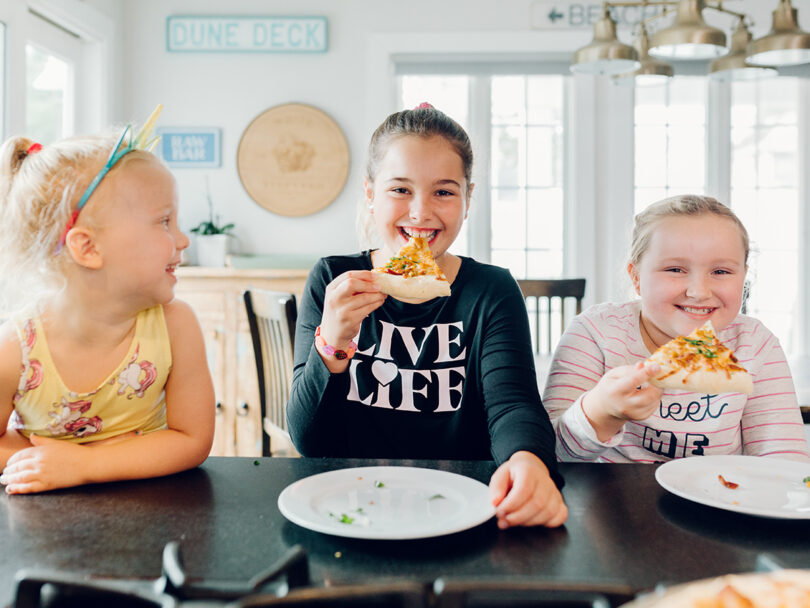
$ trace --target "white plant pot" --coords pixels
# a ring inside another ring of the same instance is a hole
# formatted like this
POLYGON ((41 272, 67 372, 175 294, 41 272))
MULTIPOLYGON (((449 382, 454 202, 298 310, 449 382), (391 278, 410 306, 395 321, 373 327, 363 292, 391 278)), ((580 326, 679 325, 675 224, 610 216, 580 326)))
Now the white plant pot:
POLYGON ((196 239, 197 255, 198 265, 209 267, 224 267, 226 264, 226 257, 228 252, 229 236, 226 234, 218 234, 214 235, 197 235, 196 239))

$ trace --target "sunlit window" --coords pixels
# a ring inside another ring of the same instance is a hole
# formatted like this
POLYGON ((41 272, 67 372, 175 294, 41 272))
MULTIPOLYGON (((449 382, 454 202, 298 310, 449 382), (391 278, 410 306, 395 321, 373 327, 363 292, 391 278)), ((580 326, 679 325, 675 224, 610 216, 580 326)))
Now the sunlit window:
POLYGON ((6 136, 5 121, 5 106, 4 104, 6 87, 5 74, 5 50, 6 46, 5 41, 5 33, 6 27, 4 23, 0 21, 0 139, 4 140, 6 136))
POLYGON ((71 134, 73 130, 72 66, 67 62, 35 44, 26 44, 26 118, 25 133, 41 143, 49 143, 71 134))
POLYGON ((706 110, 706 77, 676 76, 668 84, 658 87, 637 87, 636 92, 635 117, 635 209, 638 213, 651 203, 666 197, 686 193, 703 193, 705 188, 706 110))
POLYGON ((799 176, 799 82, 797 78, 781 77, 772 80, 734 83, 732 90, 731 128, 731 205, 748 229, 752 242, 752 253, 749 263, 749 277, 752 286, 746 312, 763 321, 779 338, 788 355, 796 349, 797 297, 800 223, 798 182, 799 176))
POLYGON ((508 268, 519 278, 548 278, 561 276, 563 267, 563 109, 564 77, 558 75, 493 77, 491 91, 491 196, 492 262, 508 268))

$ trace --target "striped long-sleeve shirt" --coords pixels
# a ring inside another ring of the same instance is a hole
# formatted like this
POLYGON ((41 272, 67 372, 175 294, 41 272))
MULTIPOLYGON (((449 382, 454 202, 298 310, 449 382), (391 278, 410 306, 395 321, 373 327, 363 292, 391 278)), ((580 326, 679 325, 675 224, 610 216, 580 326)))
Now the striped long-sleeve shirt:
POLYGON ((708 394, 666 389, 656 413, 644 420, 626 422, 623 429, 607 442, 599 442, 580 405, 583 394, 592 388, 606 372, 617 366, 634 365, 650 356, 641 336, 639 325, 640 301, 621 304, 605 303, 591 307, 575 318, 561 339, 553 358, 543 398, 557 435, 556 457, 561 461, 658 462, 695 455, 744 454, 803 460, 810 458, 794 386, 785 355, 776 337, 756 319, 741 315, 717 334, 719 338, 736 356, 753 377, 754 393, 749 396, 740 393, 708 394))

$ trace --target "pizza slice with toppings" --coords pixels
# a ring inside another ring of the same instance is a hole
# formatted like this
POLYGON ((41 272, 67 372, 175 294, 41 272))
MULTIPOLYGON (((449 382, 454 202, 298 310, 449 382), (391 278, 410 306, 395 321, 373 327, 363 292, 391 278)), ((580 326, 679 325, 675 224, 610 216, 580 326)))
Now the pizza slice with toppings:
POLYGON ((411 237, 408 242, 383 266, 374 268, 376 282, 383 292, 405 301, 424 301, 437 297, 450 295, 450 285, 441 269, 435 262, 426 239, 421 237, 411 237))
POLYGON ((661 373, 649 382, 655 386, 696 392, 715 393, 739 392, 749 394, 753 392, 752 377, 738 361, 731 350, 722 344, 716 335, 710 320, 687 336, 679 336, 662 346, 646 360, 661 365, 661 373))

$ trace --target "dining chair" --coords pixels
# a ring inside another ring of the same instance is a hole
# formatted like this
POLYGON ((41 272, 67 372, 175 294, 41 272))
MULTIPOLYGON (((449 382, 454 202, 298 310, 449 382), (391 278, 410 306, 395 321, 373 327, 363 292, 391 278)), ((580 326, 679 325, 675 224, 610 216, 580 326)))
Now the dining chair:
POLYGON ((536 355, 543 354, 551 354, 558 338, 566 328, 566 299, 573 298, 575 307, 575 315, 582 312, 582 302, 585 292, 586 279, 580 277, 574 279, 518 279, 517 281, 525 300, 533 334, 533 343, 536 355))
POLYGON ((286 404, 289 397, 293 371, 293 348, 297 311, 295 294, 252 288, 242 292, 251 335, 256 364, 261 412, 262 436, 262 456, 299 456, 288 435, 286 419, 286 404))

